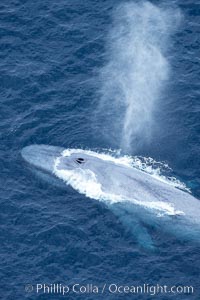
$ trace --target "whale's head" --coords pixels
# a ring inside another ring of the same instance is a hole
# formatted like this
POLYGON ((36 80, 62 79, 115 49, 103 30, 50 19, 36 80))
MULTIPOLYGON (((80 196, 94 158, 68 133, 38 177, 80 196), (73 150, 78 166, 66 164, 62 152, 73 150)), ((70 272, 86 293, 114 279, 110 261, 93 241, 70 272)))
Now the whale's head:
POLYGON ((99 162, 100 164, 100 159, 96 157, 92 156, 76 150, 68 152, 63 148, 54 146, 42 145, 31 145, 22 149, 21 154, 24 160, 30 165, 37 169, 50 173, 55 173, 55 169, 59 170, 63 169, 64 170, 75 170, 93 169, 98 168, 99 162))
POLYGON ((67 185, 71 186, 82 194, 84 194, 93 199, 102 199, 104 198, 114 200, 122 197, 121 190, 122 190, 126 197, 130 187, 133 181, 130 173, 133 169, 121 163, 117 163, 118 160, 108 155, 95 152, 90 150, 76 149, 66 149, 58 147, 45 145, 31 145, 22 149, 21 154, 24 160, 32 167, 38 171, 49 175, 61 180, 67 185))
POLYGON ((53 171, 56 158, 60 156, 64 148, 52 146, 44 145, 29 145, 31 146, 24 147, 21 152, 22 158, 29 164, 34 167, 43 171, 49 172, 52 173, 53 171))

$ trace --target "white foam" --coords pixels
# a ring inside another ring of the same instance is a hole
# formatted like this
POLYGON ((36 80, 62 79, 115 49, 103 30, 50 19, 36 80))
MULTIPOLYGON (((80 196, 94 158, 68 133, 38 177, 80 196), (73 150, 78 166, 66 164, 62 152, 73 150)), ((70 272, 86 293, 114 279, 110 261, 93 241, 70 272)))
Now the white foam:
POLYGON ((83 153, 97 157, 105 161, 111 161, 117 164, 121 164, 128 167, 134 167, 151 175, 155 178, 161 181, 171 185, 177 188, 190 192, 190 190, 184 183, 179 180, 174 176, 167 176, 163 175, 164 171, 169 170, 172 174, 172 169, 166 163, 162 162, 158 162, 156 161, 152 158, 148 157, 130 156, 126 155, 117 157, 115 155, 120 153, 120 151, 116 150, 104 149, 105 152, 96 152, 91 150, 75 149, 68 149, 64 150, 62 155, 65 156, 69 156, 73 153, 83 153))
MULTIPOLYGON (((110 203, 117 202, 124 200, 122 196, 109 193, 106 193, 102 191, 102 187, 100 183, 97 179, 95 174, 90 170, 84 169, 85 170, 80 169, 74 170, 63 170, 59 168, 60 158, 55 159, 55 164, 54 171, 55 175, 71 186, 80 193, 86 195, 87 197, 101 201, 105 201, 105 202, 109 201, 110 203)), ((75 153, 83 153, 83 151, 78 151, 75 153)), ((64 156, 67 156, 65 151, 64 156)), ((90 151, 87 151, 88 155, 90 151)), ((68 150, 67 154, 69 154, 68 150)))
MULTIPOLYGON (((141 170, 145 172, 145 163, 140 161, 138 157, 133 158, 128 156, 114 157, 113 155, 106 153, 99 153, 91 150, 75 149, 67 149, 62 152, 62 156, 57 158, 55 161, 54 170, 55 175, 71 186, 80 193, 86 195, 87 197, 101 201, 108 201, 111 203, 121 202, 124 201, 128 201, 133 203, 158 212, 158 215, 166 214, 171 215, 182 214, 182 212, 175 210, 172 204, 160 201, 155 201, 151 202, 134 200, 134 197, 130 199, 118 194, 108 193, 104 192, 102 189, 101 183, 98 181, 96 176, 91 170, 78 168, 78 169, 69 170, 60 168, 60 162, 62 157, 68 157, 75 153, 82 153, 96 157, 97 157, 105 161, 111 161, 117 164, 123 165, 127 167, 132 168, 136 167, 141 170)), ((169 180, 166 180, 165 177, 160 175, 160 168, 157 174, 152 174, 152 176, 167 183, 167 184, 171 184, 169 180)), ((150 175, 153 172, 148 164, 147 171, 150 175)), ((113 150, 112 154, 116 153, 113 150)))
POLYGON ((146 208, 158 211, 158 216, 167 215, 184 215, 184 212, 177 210, 175 210, 174 206, 172 204, 161 201, 155 201, 149 202, 141 201, 143 202, 138 201, 134 201, 134 203, 139 205, 142 206, 146 207, 146 208))
POLYGON ((182 182, 174 176, 164 175, 164 173, 172 173, 172 169, 166 163, 162 162, 158 162, 156 161, 152 158, 148 157, 149 158, 143 157, 134 156, 133 158, 132 156, 132 164, 134 167, 143 171, 146 173, 150 174, 150 175, 158 180, 171 185, 182 190, 184 190, 188 192, 191 192, 189 188, 182 182))
MULTIPOLYGON (((131 167, 132 163, 132 158, 129 156, 124 156, 118 157, 118 158, 113 156, 116 152, 117 151, 112 151, 112 153, 113 155, 103 152, 96 152, 91 150, 75 149, 67 149, 63 151, 62 155, 65 156, 69 156, 73 153, 82 153, 87 154, 92 156, 97 157, 105 161, 111 161, 115 163, 124 165, 125 166, 131 167)), ((104 151, 111 152, 111 150, 106 150, 104 151)))

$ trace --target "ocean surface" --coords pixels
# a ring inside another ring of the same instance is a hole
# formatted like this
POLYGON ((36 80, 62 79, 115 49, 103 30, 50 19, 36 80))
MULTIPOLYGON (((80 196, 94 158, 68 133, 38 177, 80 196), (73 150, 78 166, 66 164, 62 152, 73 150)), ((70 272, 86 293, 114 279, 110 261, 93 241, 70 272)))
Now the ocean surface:
POLYGON ((12 300, 25 299, 144 299, 178 300, 200 299, 200 248, 198 244, 180 240, 172 235, 163 234, 162 230, 149 229, 156 245, 156 251, 148 251, 140 247, 126 228, 104 203, 84 196, 66 185, 55 184, 41 178, 22 160, 21 153, 23 147, 33 144, 44 144, 70 148, 78 148, 109 153, 113 150, 119 156, 127 155, 138 162, 143 162, 143 168, 150 168, 188 187, 196 198, 200 199, 200 143, 199 139, 200 123, 200 54, 200 0, 159 1, 87 0, 34 1, 26 0, 2 0, 0 4, 0 135, 1 139, 0 154, 1 159, 0 236, 0 299, 12 300), (107 289, 104 294, 70 292, 69 294, 36 292, 36 284, 55 284, 72 285, 77 283, 83 285, 92 284, 100 287, 111 284, 134 286, 141 285, 194 286, 194 293, 142 294, 110 293, 107 289))

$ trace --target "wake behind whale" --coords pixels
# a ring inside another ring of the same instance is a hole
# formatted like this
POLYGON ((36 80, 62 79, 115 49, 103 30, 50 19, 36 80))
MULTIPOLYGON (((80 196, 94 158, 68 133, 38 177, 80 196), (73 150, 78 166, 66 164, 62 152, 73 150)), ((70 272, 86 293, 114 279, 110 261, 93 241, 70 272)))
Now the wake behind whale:
POLYGON ((38 169, 57 177, 80 193, 85 195, 90 198, 104 202, 119 218, 126 226, 136 238, 139 244, 147 248, 153 248, 153 243, 146 228, 140 224, 149 225, 156 228, 161 226, 163 231, 169 232, 181 238, 195 240, 199 239, 199 230, 200 222, 199 218, 200 212, 200 202, 190 194, 175 187, 172 183, 163 181, 163 177, 159 179, 133 167, 130 162, 130 158, 124 157, 117 158, 107 154, 79 149, 65 149, 57 147, 42 145, 34 145, 26 147, 22 151, 22 156, 29 164, 38 169))

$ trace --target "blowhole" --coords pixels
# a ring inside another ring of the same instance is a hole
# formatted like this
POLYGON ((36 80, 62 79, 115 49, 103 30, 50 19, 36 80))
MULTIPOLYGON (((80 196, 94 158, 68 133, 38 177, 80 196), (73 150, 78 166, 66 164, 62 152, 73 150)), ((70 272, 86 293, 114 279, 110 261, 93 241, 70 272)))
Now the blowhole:
POLYGON ((79 158, 76 159, 76 162, 80 164, 84 163, 86 161, 84 159, 79 157, 79 158))

